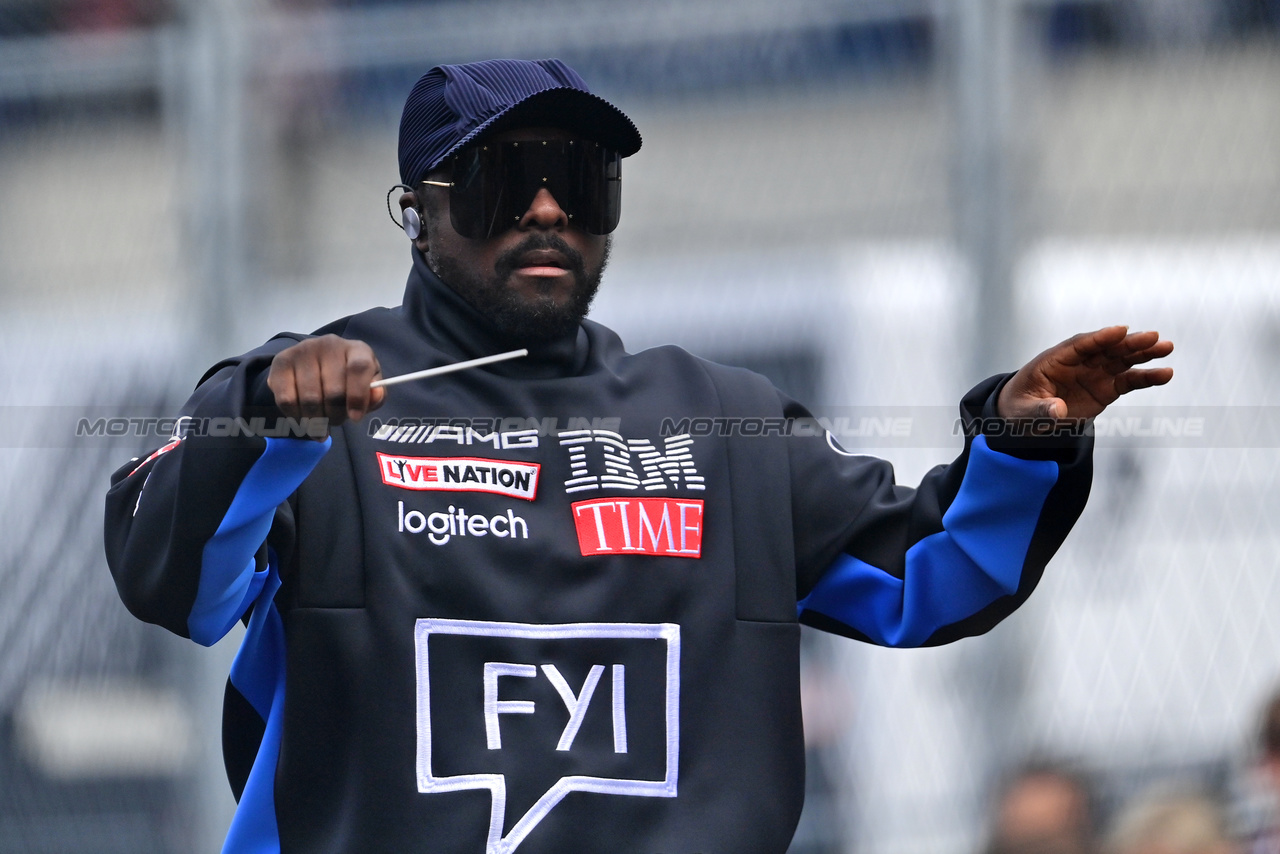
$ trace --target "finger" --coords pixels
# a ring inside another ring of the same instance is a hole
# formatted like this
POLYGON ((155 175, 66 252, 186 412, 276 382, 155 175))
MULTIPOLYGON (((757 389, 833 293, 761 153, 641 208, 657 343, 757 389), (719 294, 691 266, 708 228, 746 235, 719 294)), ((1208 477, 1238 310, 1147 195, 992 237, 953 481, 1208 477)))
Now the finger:
POLYGON ((353 342, 346 352, 346 415, 351 420, 358 420, 370 409, 370 383, 374 381, 377 372, 376 361, 371 350, 360 342, 353 342))
POLYGON ((319 356, 319 365, 320 377, 323 393, 323 415, 329 419, 331 424, 336 426, 344 422, 347 416, 347 380, 346 347, 340 344, 323 346, 319 356))
POLYGON ((1068 411, 1067 404, 1060 398, 1053 397, 1040 400, 1036 406, 1035 413, 1035 417, 1040 418, 1047 418, 1058 419, 1067 417, 1068 411))
POLYGON ((1171 341, 1158 341, 1153 345, 1143 350, 1131 353, 1118 359, 1118 362, 1128 366, 1145 363, 1159 358, 1163 358, 1171 354, 1174 348, 1171 341))
POLYGON ((323 416, 323 390, 318 359, 313 348, 302 349, 293 361, 293 366, 299 415, 304 418, 318 418, 323 416))
POLYGON ((1169 341, 1157 341, 1150 346, 1140 351, 1120 353, 1094 357, 1086 363, 1086 366, 1102 370, 1114 376, 1121 374, 1135 365, 1145 363, 1169 355, 1173 350, 1173 344, 1169 341))
POLYGON ((1158 333, 1151 331, 1145 331, 1126 335, 1118 341, 1098 351, 1082 357, 1082 364, 1089 367, 1103 367, 1111 361, 1125 359, 1134 354, 1146 349, 1158 341, 1158 333))
POLYGON ((1132 359, 1146 361, 1154 359, 1162 359, 1174 350, 1174 342, 1159 339, 1146 347, 1131 351, 1122 357, 1125 359, 1132 359))
POLYGON ((1135 351, 1148 348, 1159 340, 1159 333, 1154 330, 1145 330, 1127 334, 1121 341, 1121 346, 1131 351, 1135 351))
POLYGON ((1107 356, 1124 356, 1144 351, 1160 343, 1159 332, 1152 330, 1128 334, 1119 342, 1102 352, 1107 356))
POLYGON ((1135 390, 1166 384, 1172 379, 1173 369, 1169 367, 1162 367, 1153 369, 1131 370, 1119 375, 1115 379, 1115 387, 1118 394, 1123 395, 1135 390))
POLYGON ((1079 334, 1067 340, 1063 361, 1067 364, 1080 364, 1117 346, 1126 339, 1128 327, 1123 325, 1101 328, 1093 332, 1079 334))
POLYGON ((267 383, 273 393, 276 406, 285 417, 296 419, 300 417, 295 376, 292 365, 289 361, 277 357, 272 363, 269 373, 267 383))
POLYGON ((1066 416, 1068 408, 1064 400, 1054 396, 1040 397, 1033 393, 1010 393, 1006 395, 1003 390, 997 405, 997 413, 1002 417, 1010 419, 1033 418, 1060 418, 1066 416))
POLYGON ((1170 340, 1166 339, 1160 339, 1153 345, 1142 352, 1143 356, 1148 354, 1153 358, 1160 358, 1170 355, 1175 349, 1174 343, 1170 340))

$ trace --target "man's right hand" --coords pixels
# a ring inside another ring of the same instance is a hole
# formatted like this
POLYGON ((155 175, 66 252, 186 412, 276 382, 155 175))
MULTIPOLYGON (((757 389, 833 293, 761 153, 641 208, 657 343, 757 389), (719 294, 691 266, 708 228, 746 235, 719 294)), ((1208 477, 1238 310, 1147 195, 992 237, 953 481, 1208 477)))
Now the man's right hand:
POLYGON ((330 334, 305 340, 280 352, 273 358, 267 381, 282 415, 291 418, 328 418, 331 427, 349 420, 355 421, 383 404, 385 388, 370 388, 370 384, 382 377, 379 361, 366 343, 330 334))

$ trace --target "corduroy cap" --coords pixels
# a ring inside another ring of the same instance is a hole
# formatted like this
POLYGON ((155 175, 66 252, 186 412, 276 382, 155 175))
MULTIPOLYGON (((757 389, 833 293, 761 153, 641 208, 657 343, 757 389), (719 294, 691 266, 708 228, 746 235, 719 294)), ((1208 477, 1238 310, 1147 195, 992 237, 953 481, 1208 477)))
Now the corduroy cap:
POLYGON ((633 122, 622 111, 589 91, 585 82, 575 71, 558 59, 524 60, 498 59, 458 65, 436 66, 419 79, 407 98, 401 120, 398 151, 401 181, 412 187, 442 161, 481 134, 519 127, 547 126, 568 130, 618 151, 625 158, 641 148, 641 137, 633 122))

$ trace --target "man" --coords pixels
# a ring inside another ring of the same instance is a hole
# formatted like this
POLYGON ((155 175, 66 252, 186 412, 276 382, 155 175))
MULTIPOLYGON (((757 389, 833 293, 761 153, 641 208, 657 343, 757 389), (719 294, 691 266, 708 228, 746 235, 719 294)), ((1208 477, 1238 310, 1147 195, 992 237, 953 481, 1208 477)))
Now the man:
POLYGON ((1275 691, 1266 701, 1261 710, 1256 732, 1255 753, 1234 786, 1233 822, 1243 854, 1280 854, 1280 691, 1275 691))
MULTIPOLYGON (((1025 599, 1086 500, 1090 467, 1087 439, 971 435, 959 460, 930 474, 917 492, 894 485, 888 463, 847 453, 759 375, 707 363, 670 346, 630 356, 612 332, 585 319, 619 215, 621 160, 641 147, 635 125, 559 61, 497 61, 432 69, 407 99, 399 137, 403 221, 415 249, 403 306, 346 317, 310 336, 287 335, 211 368, 184 409, 193 428, 153 455, 118 471, 107 499, 107 552, 121 595, 134 614, 209 645, 244 617, 249 628, 227 684, 224 742, 229 779, 240 802, 225 850, 501 852, 784 852, 804 795, 798 680, 799 621, 877 644, 934 645, 988 629, 1025 599), (329 420, 324 442, 278 435, 214 436, 200 425, 257 414, 329 420), (375 389, 377 379, 496 353, 525 346, 529 357, 426 381, 375 389), (771 427, 758 436, 731 427, 746 418, 771 427)), ((1170 370, 1133 368, 1172 350, 1154 334, 1113 328, 1081 336, 1045 352, 1011 379, 992 377, 964 398, 965 420, 999 433, 1005 418, 1088 419, 1125 391, 1168 381, 1170 370)))
POLYGON ((986 850, 990 854, 1094 854, 1097 846, 1090 785, 1084 775, 1064 763, 1044 760, 1032 760, 1016 770, 1002 788, 996 806, 991 834, 986 850))

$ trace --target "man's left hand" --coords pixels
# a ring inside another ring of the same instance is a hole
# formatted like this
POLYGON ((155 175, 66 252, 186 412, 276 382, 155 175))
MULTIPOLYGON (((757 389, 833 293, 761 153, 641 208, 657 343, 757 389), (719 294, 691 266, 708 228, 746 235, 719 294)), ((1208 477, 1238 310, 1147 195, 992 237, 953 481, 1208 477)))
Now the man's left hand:
POLYGON ((1122 395, 1135 390, 1168 383, 1174 374, 1171 367, 1141 369, 1133 367, 1169 355, 1173 349, 1172 341, 1162 340, 1155 331, 1129 333, 1126 326, 1112 326, 1092 332, 1079 334, 1041 353, 1019 370, 1002 389, 997 404, 997 413, 1004 418, 1093 418, 1122 395))

